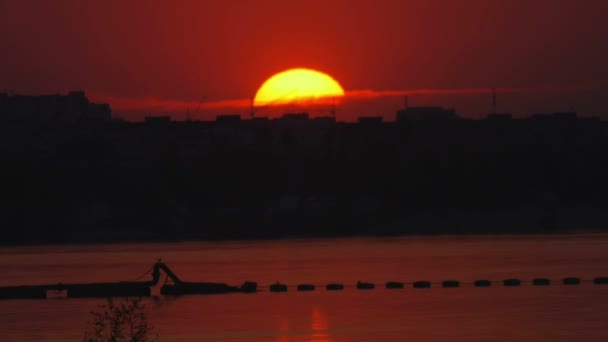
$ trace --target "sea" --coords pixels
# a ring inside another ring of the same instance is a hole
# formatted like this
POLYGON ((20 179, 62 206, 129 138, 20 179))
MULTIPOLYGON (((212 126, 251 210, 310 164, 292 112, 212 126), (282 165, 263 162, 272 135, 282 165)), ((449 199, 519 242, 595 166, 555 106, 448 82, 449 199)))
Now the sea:
MULTIPOLYGON (((158 341, 212 341, 227 342, 248 341, 305 342, 427 341, 608 341, 608 285, 594 284, 593 278, 608 276, 608 234, 452 236, 369 238, 308 239, 253 241, 141 243, 0 247, 0 286, 69 283, 127 281, 151 279, 149 269, 160 257, 182 280, 217 282, 239 285, 246 281, 256 281, 261 290, 255 294, 193 295, 174 297, 160 296, 158 288, 154 288, 152 297, 144 299, 145 309, 158 341), (269 292, 267 287, 277 281, 289 285, 288 291, 283 293, 269 292), (376 284, 374 290, 359 290, 354 286, 359 280, 376 284), (297 292, 296 285, 305 283, 317 285, 316 291, 297 292), (421 280, 431 281, 432 287, 425 289, 413 288, 412 283, 421 280), (512 278, 521 279, 521 286, 505 287, 501 281, 512 278), (536 278, 549 278, 551 286, 535 286, 530 282, 536 278), (482 288, 473 286, 474 280, 490 279, 493 286, 482 288), (327 291, 324 286, 330 283, 345 284, 343 291, 327 291), (581 285, 563 285, 562 280, 567 277, 581 278, 581 285), (386 289, 385 284, 390 281, 405 283, 404 289, 386 289), (443 280, 458 280, 460 287, 442 288, 443 280)), ((81 341, 92 318, 90 312, 107 303, 107 299, 71 299, 59 297, 43 300, 0 300, 0 341, 81 341)))

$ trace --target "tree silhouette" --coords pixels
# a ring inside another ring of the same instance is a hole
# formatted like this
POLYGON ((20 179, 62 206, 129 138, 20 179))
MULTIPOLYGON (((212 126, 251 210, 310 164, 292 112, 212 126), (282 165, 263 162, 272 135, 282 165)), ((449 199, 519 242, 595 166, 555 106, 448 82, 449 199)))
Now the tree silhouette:
POLYGON ((153 327, 148 323, 145 306, 142 302, 141 298, 128 298, 123 302, 116 304, 110 297, 106 305, 100 306, 99 311, 91 311, 92 319, 83 339, 83 342, 149 342, 155 340, 157 336, 152 336, 153 327))

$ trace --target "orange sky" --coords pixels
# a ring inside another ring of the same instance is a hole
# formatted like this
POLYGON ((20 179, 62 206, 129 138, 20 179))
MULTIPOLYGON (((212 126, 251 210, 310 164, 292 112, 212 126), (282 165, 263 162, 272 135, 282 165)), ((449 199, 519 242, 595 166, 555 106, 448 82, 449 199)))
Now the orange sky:
MULTIPOLYGON (((570 91, 510 93, 499 98, 499 110, 520 113, 574 109, 584 114, 608 113, 602 102, 607 90, 608 30, 604 16, 608 11, 608 2, 591 0, 463 0, 457 1, 435 0, 362 0, 289 2, 276 0, 192 1, 148 0, 144 1, 104 0, 0 1, 0 88, 20 93, 52 93, 84 88, 96 100, 111 99, 115 114, 135 120, 146 112, 162 111, 157 103, 239 102, 251 98, 265 79, 277 72, 294 67, 308 67, 329 73, 348 91, 393 91, 398 94, 417 89, 552 88, 570 91), (123 104, 144 103, 153 98, 150 108, 134 110, 123 104)), ((452 106, 469 116, 489 111, 490 101, 487 95, 435 94, 410 96, 410 104, 452 106)), ((338 114, 347 119, 357 114, 391 114, 403 103, 400 97, 377 97, 346 100, 338 114)), ((201 110, 202 118, 225 109, 201 110)), ((225 112, 240 112, 226 107, 225 112)))

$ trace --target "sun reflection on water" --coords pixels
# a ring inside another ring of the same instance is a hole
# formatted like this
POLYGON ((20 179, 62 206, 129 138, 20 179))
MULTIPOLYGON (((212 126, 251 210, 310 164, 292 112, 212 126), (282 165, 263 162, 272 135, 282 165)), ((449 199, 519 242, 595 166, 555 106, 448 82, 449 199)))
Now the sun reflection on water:
POLYGON ((277 337, 276 342, 289 342, 291 341, 290 336, 289 319, 284 317, 280 320, 279 329, 279 334, 277 337))
POLYGON ((326 314, 318 308, 313 308, 311 313, 310 330, 306 329, 299 329, 290 324, 289 320, 286 318, 282 318, 279 323, 278 332, 279 333, 275 341, 278 342, 334 342, 330 334, 328 322, 326 314))
POLYGON ((317 308, 314 308, 312 312, 311 323, 311 328, 312 332, 310 338, 307 340, 310 342, 333 342, 329 333, 328 321, 325 313, 317 308))

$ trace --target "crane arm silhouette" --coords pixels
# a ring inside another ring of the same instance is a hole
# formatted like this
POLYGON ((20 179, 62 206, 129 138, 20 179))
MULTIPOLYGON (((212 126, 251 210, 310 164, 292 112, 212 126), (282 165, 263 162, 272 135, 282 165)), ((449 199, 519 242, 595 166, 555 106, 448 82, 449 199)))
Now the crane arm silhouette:
POLYGON ((161 269, 175 284, 179 284, 182 283, 182 282, 170 268, 159 259, 155 264, 154 266, 153 273, 153 280, 152 282, 153 286, 157 285, 160 279, 160 273, 161 269))

